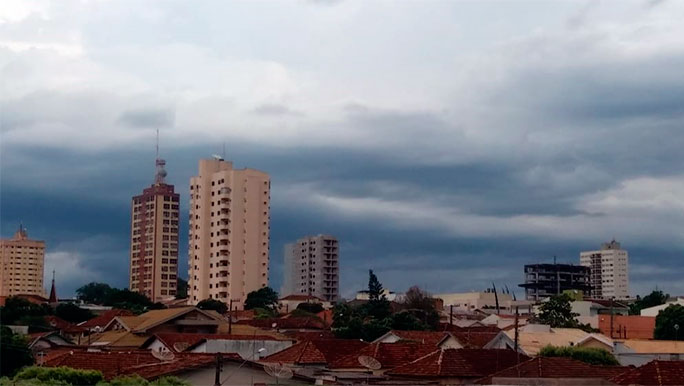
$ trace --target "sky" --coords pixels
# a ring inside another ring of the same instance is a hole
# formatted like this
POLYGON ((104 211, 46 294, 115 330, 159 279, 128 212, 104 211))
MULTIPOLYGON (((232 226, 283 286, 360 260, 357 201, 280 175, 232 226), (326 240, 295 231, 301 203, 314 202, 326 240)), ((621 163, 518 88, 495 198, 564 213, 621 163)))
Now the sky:
MULTIPOLYGON (((373 269, 385 287, 400 292, 415 284, 433 293, 482 290, 494 283, 522 295, 523 264, 553 262, 578 263, 580 251, 598 249, 601 243, 616 238, 630 254, 630 293, 642 295, 656 289, 684 296, 684 169, 684 42, 683 3, 675 1, 368 1, 336 0, 159 2, 87 0, 31 1, 3 0, 0 17, 0 234, 9 238, 22 222, 31 237, 47 241, 45 268, 46 286, 54 268, 60 296, 70 296, 82 285, 95 280, 119 287, 128 285, 130 198, 154 182, 155 130, 160 129, 160 153, 167 161, 168 180, 181 195, 181 213, 187 213, 189 178, 197 173, 197 160, 222 152, 238 166, 268 171, 272 179, 270 286, 281 288, 283 245, 307 234, 331 233, 340 239, 341 294, 349 297, 367 285, 367 269, 373 269)), ((187 222, 181 224, 181 252, 187 250, 187 222)), ((187 255, 180 253, 180 275, 187 278, 187 255)))

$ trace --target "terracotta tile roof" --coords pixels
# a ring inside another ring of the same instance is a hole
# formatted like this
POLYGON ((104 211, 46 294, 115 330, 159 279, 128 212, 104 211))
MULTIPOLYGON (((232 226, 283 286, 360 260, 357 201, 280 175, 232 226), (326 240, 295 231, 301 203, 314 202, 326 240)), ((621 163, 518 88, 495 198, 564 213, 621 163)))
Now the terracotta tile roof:
POLYGON ((324 310, 316 314, 317 317, 324 322, 326 327, 330 327, 332 325, 333 321, 333 310, 331 309, 327 309, 329 310, 324 310))
MULTIPOLYGON (((73 350, 45 361, 44 365, 50 367, 66 366, 79 369, 88 369, 101 371, 107 380, 122 375, 131 375, 136 374, 147 379, 152 379, 187 369, 212 365, 215 360, 214 354, 204 354, 192 353, 174 354, 173 360, 163 361, 155 358, 149 350, 97 352, 77 351, 73 350)), ((222 354, 225 358, 238 360, 241 358, 236 354, 222 354)))
POLYGON ((196 311, 208 317, 212 320, 218 322, 223 321, 223 317, 214 311, 207 311, 201 310, 193 306, 186 306, 188 307, 167 308, 169 309, 152 310, 137 316, 117 316, 115 319, 121 322, 128 329, 134 332, 143 333, 150 329, 155 327, 168 321, 179 317, 193 311, 196 311))
POLYGON ((480 378, 514 365, 520 360, 524 360, 528 358, 511 350, 493 349, 447 349, 437 351, 406 364, 390 370, 387 374, 403 377, 436 378, 480 378))
POLYGON ((446 332, 426 331, 418 331, 396 330, 392 330, 388 332, 398 337, 403 340, 412 341, 432 346, 436 346, 450 334, 446 332))
POLYGON ((146 336, 140 336, 125 330, 120 330, 118 331, 106 331, 101 333, 93 334, 90 339, 90 345, 97 346, 131 347, 140 347, 149 338, 146 336))
POLYGON ((492 383, 492 378, 599 378, 608 380, 624 372, 629 368, 618 366, 596 366, 568 358, 558 357, 538 357, 523 362, 517 365, 492 374, 485 378, 477 382, 483 384, 488 384, 492 383))
POLYGON ((173 351, 179 352, 176 348, 177 343, 183 344, 187 348, 195 345, 205 340, 245 340, 270 341, 281 340, 275 337, 267 335, 252 335, 206 334, 184 333, 159 333, 146 340, 144 347, 145 346, 152 342, 155 338, 160 340, 164 345, 173 351))
MULTIPOLYGON (((535 355, 544 347, 548 345, 563 347, 573 345, 587 337, 590 334, 580 329, 566 328, 551 328, 550 331, 519 331, 519 343, 521 348, 529 355, 535 355)), ((507 330, 505 333, 512 339, 514 338, 515 330, 507 330)))
POLYGON ((598 315, 598 319, 599 329, 602 334, 609 336, 612 330, 613 334, 612 338, 629 339, 653 339, 655 326, 655 317, 648 316, 628 315, 613 315, 612 328, 611 325, 611 319, 610 315, 598 315))
POLYGON ((265 358, 261 361, 268 363, 277 362, 301 365, 310 365, 314 364, 321 365, 327 365, 334 362, 343 356, 356 353, 369 344, 358 340, 336 339, 323 339, 300 342, 286 349, 265 358))
POLYGON ((619 385, 682 385, 684 382, 684 361, 664 361, 654 360, 640 367, 629 370, 612 378, 611 381, 619 385))
POLYGON ((390 369, 413 361, 417 359, 439 350, 435 345, 413 342, 382 343, 378 342, 367 346, 352 354, 346 355, 332 362, 329 367, 332 369, 353 368, 363 368, 358 359, 361 356, 369 356, 374 358, 380 362, 383 369, 390 369))
POLYGON ((465 329, 468 331, 452 332, 450 333, 466 348, 482 348, 492 341, 499 334, 500 330, 494 331, 489 331, 485 330, 479 331, 478 330, 472 331, 465 329))
POLYGON ((110 309, 97 316, 94 318, 84 322, 79 325, 80 327, 89 328, 93 328, 98 327, 102 328, 108 324, 114 317, 119 316, 133 316, 133 313, 131 311, 122 309, 110 309))
POLYGON ((49 315, 44 317, 47 324, 53 328, 62 331, 66 333, 80 333, 86 330, 81 327, 53 315, 49 315))

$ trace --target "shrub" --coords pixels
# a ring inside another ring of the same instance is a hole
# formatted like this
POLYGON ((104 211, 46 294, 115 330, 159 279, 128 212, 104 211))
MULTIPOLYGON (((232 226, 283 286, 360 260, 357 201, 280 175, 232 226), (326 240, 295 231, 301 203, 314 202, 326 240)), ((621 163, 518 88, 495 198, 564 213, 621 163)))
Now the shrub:
POLYGON ((558 347, 549 345, 542 348, 539 353, 539 356, 544 357, 565 357, 574 359, 586 363, 594 365, 619 365, 619 363, 611 353, 605 349, 595 348, 575 347, 571 346, 567 347, 558 347))
POLYGON ((74 385, 93 385, 103 380, 103 376, 101 372, 94 370, 89 370, 75 369, 67 367, 58 367, 54 368, 30 366, 32 367, 26 367, 19 371, 14 378, 14 380, 29 380, 36 379, 43 382, 52 381, 56 381, 74 385))

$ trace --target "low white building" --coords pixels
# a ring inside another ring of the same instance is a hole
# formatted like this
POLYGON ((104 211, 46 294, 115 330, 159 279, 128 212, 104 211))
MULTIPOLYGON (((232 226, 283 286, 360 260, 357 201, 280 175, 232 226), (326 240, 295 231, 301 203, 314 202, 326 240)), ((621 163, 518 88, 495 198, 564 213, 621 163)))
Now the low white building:
POLYGON ((654 317, 658 316, 659 312, 671 305, 680 305, 684 306, 684 298, 677 298, 676 300, 670 301, 664 304, 648 308, 642 309, 640 315, 643 316, 650 316, 654 317))

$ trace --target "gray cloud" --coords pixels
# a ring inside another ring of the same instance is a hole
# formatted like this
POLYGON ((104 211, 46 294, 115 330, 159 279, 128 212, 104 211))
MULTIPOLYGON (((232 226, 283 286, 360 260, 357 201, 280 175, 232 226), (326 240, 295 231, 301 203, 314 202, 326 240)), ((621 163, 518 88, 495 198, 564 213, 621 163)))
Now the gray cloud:
POLYGON ((173 127, 174 123, 174 113, 172 110, 164 109, 141 109, 143 110, 124 111, 118 119, 118 122, 128 126, 144 128, 166 128, 173 127))

